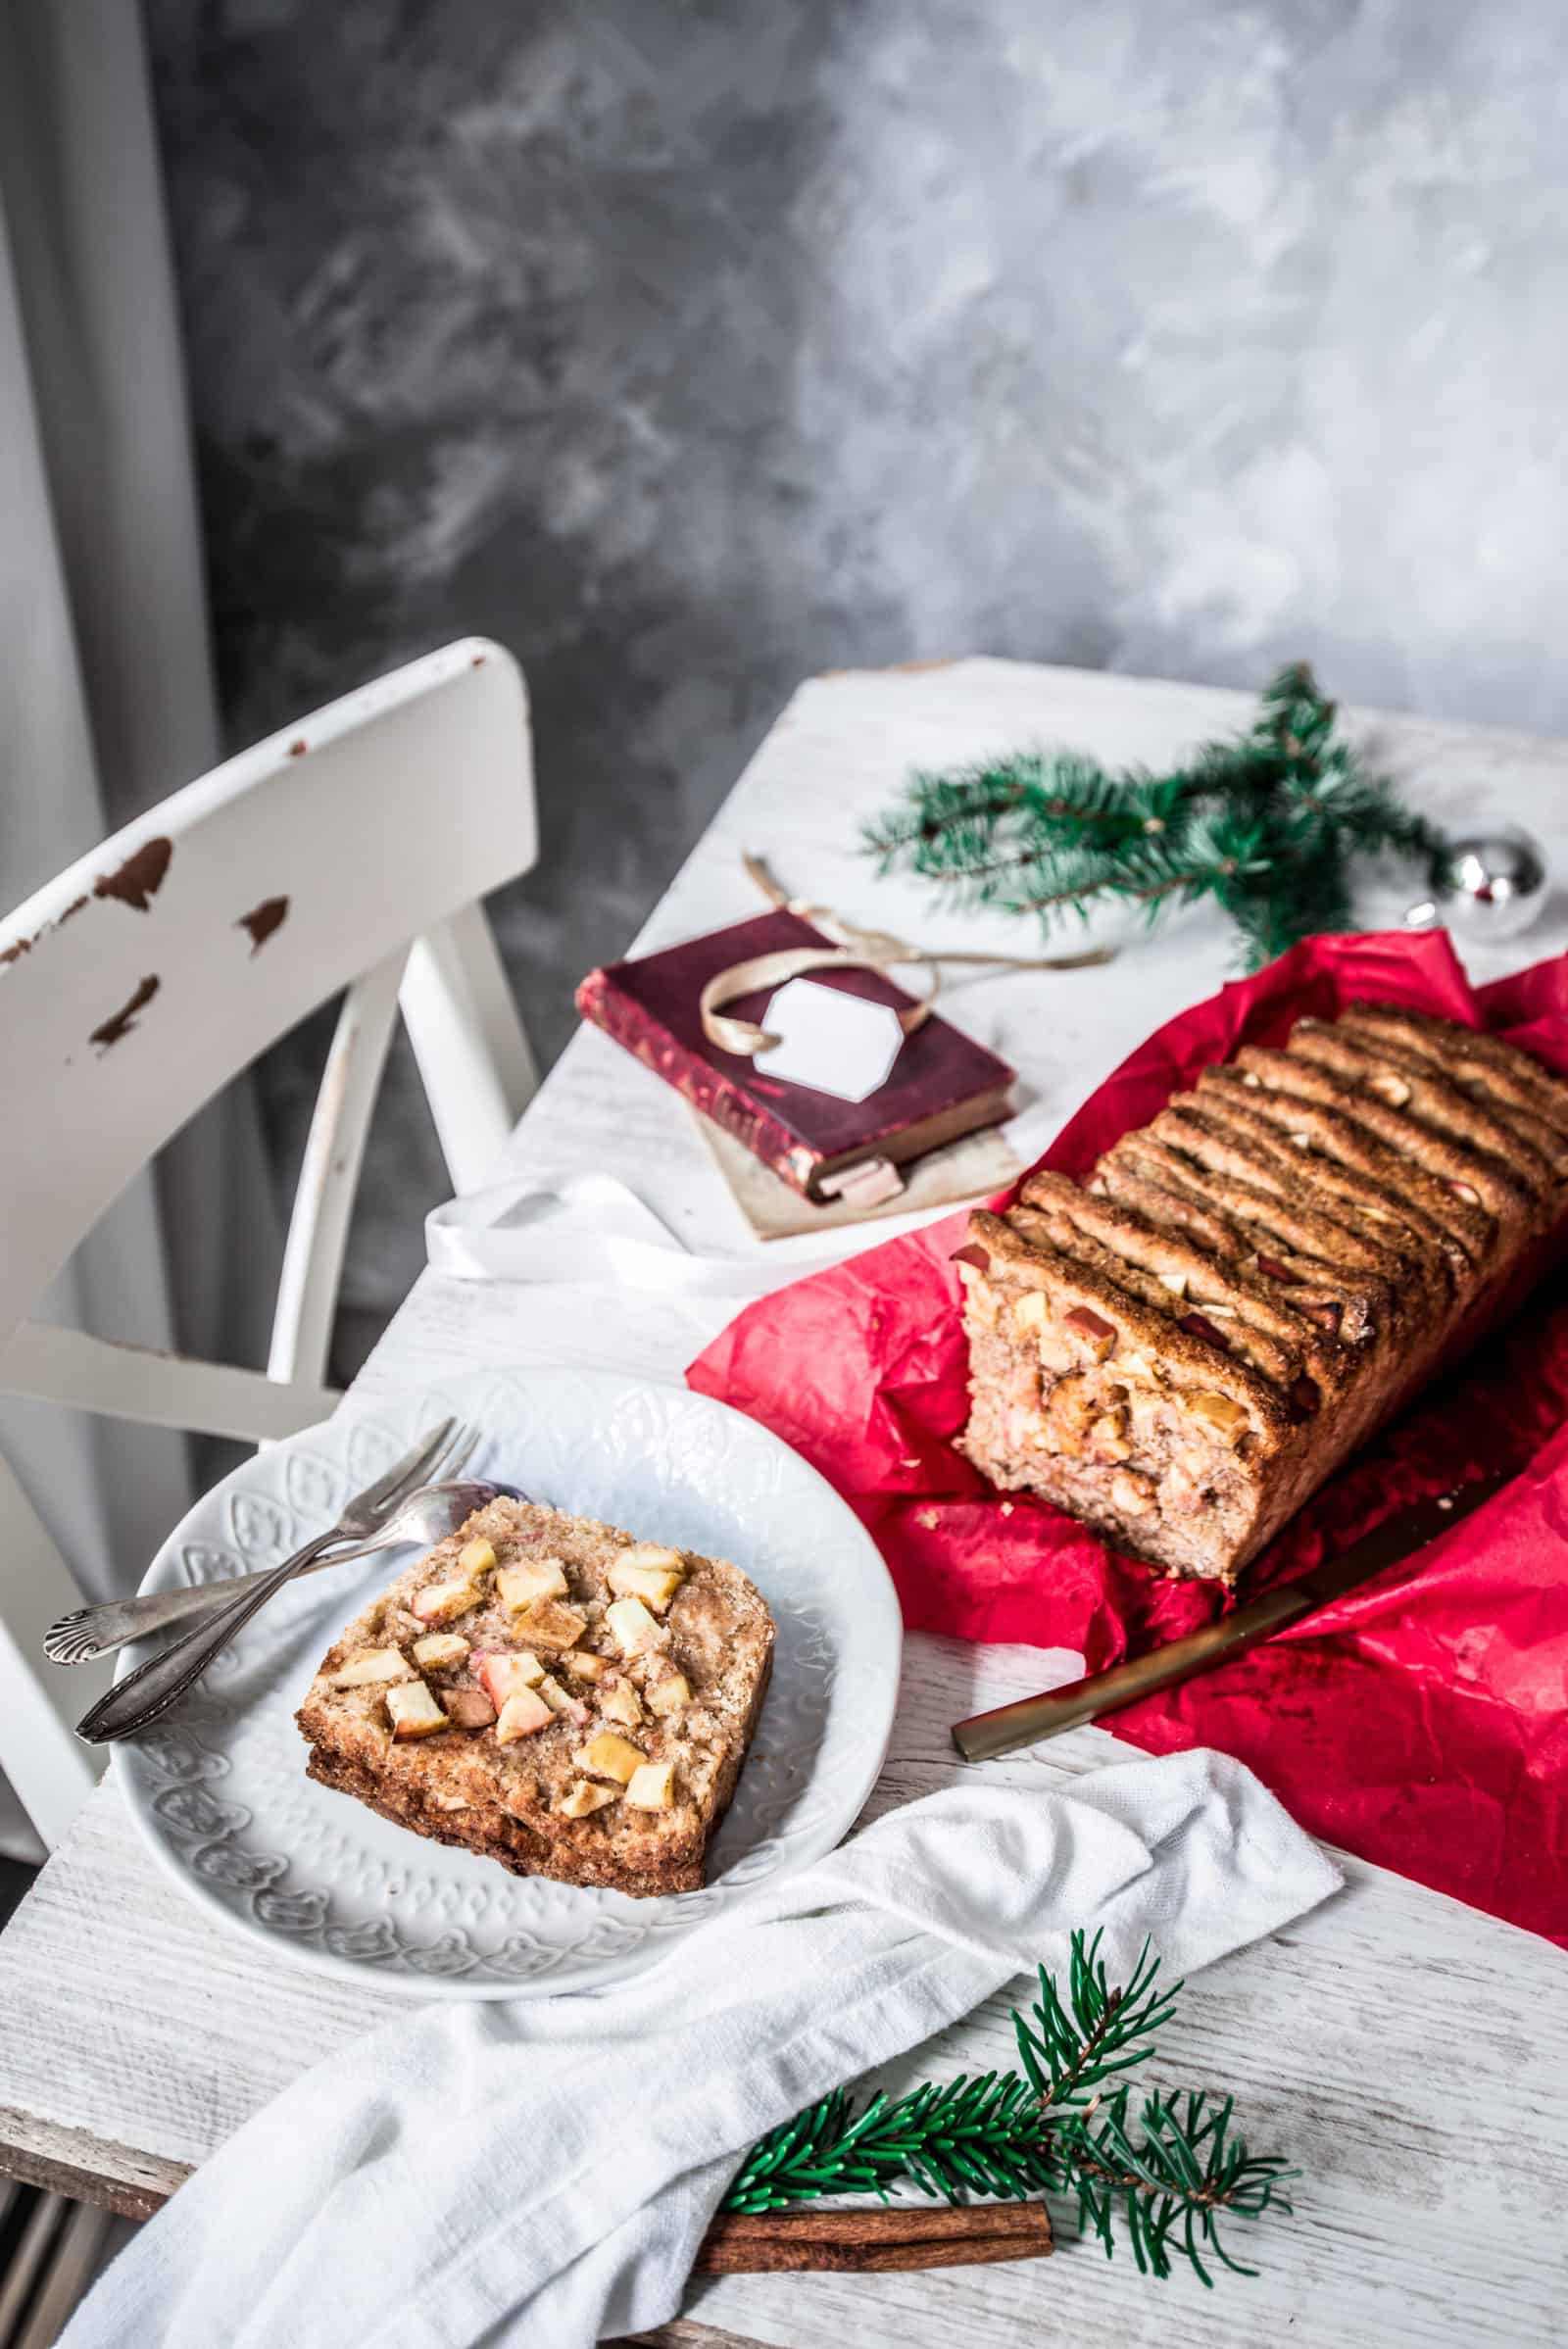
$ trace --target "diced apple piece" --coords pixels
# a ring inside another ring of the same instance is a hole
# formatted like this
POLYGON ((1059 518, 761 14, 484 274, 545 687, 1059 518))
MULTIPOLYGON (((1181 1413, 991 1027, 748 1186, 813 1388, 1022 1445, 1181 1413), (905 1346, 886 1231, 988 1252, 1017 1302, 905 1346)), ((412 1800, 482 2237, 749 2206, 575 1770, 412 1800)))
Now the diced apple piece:
POLYGON ((509 1612, 519 1613, 541 1601, 552 1598, 567 1598, 569 1588, 562 1562, 552 1555, 535 1560, 523 1561, 501 1570, 496 1577, 497 1591, 509 1612))
POLYGON ((509 1698, 501 1707, 495 1733, 498 1743, 506 1744, 535 1734, 550 1724, 556 1716, 536 1689, 524 1688, 509 1698))
POLYGON ((615 1553, 614 1563, 684 1575, 687 1571, 683 1554, 679 1549, 652 1542, 630 1543, 615 1553))
POLYGON ((436 1633, 415 1641, 412 1652, 415 1660, 424 1670, 436 1669, 462 1662, 469 1654, 469 1642, 458 1634, 436 1633))
POLYGON ((1185 1398, 1186 1408, 1193 1416, 1215 1430, 1233 1444, 1249 1427, 1249 1416, 1244 1406, 1226 1395, 1206 1391, 1188 1395, 1185 1398))
POLYGON ((603 1680, 609 1669, 606 1660, 591 1650, 574 1648, 563 1654, 558 1661, 574 1677, 592 1683, 603 1680))
POLYGON ((636 1689, 626 1681, 619 1681, 600 1698, 601 1709, 606 1718, 614 1721, 627 1728, 636 1728, 644 1720, 643 1708, 636 1689))
POLYGON ((398 1649, 390 1647, 367 1651, 355 1657, 331 1677, 330 1686, 335 1689, 410 1679, 414 1677, 413 1667, 398 1649))
POLYGON ((673 1761, 666 1760, 658 1762, 646 1762, 636 1769, 626 1786, 625 1800, 633 1807, 654 1811, 669 1808, 672 1803, 673 1761))
POLYGON ((590 1717, 587 1707, 549 1674, 539 1682, 538 1692, 554 1714, 569 1719, 578 1727, 587 1727, 590 1717))
POLYGON ((578 1819, 592 1814, 617 1799, 617 1791, 613 1786, 578 1782, 557 1806, 558 1815, 570 1819, 578 1819))
POLYGON ((665 1611, 685 1576, 685 1564, 680 1552, 655 1544, 634 1544, 617 1553, 608 1569, 609 1588, 619 1596, 638 1596, 659 1614, 665 1611))
POLYGON ((624 1656, 642 1654, 661 1643, 661 1627, 639 1597, 630 1596, 617 1600, 608 1608, 605 1619, 607 1626, 624 1656))
POLYGON ((427 1587, 416 1593, 410 1602, 412 1613, 423 1623, 438 1624, 450 1622, 470 1611, 480 1602, 481 1592, 473 1580, 466 1577, 427 1587))
POLYGON ((1128 1514, 1139 1515, 1146 1513, 1154 1505, 1154 1492, 1149 1478, 1135 1472, 1121 1470, 1111 1479, 1110 1497, 1113 1503, 1128 1514))
POLYGON ((608 1579, 610 1587, 617 1595, 638 1597, 656 1613, 664 1613, 684 1579, 680 1574, 626 1566, 618 1563, 610 1569, 608 1579))
POLYGON ((521 1689, 537 1686, 544 1676, 544 1667, 533 1653, 525 1650, 516 1652, 485 1651, 474 1656, 474 1671, 498 1710, 514 1694, 521 1689))
POLYGON ((1087 1343, 1096 1361, 1104 1361, 1115 1351, 1117 1333, 1115 1326, 1091 1308, 1080 1306, 1067 1311, 1062 1317, 1062 1326, 1072 1331, 1087 1343))
POLYGON ((448 1716, 422 1681, 395 1685, 388 1688, 385 1701, 393 1726, 393 1736, 399 1739, 421 1737, 448 1726, 448 1716))
POLYGON ((579 1611, 551 1599, 531 1607, 516 1625, 517 1630, 536 1644, 558 1650, 572 1648, 587 1630, 587 1618, 579 1611))
POLYGON ((1124 1461, 1132 1455, 1132 1444, 1127 1441, 1128 1413, 1123 1406, 1095 1419, 1089 1431, 1089 1449, 1091 1458, 1102 1464, 1124 1461))
POLYGON ((475 1577, 492 1571, 497 1565, 497 1555, 489 1540, 476 1537, 465 1544, 458 1557, 459 1568, 469 1577, 475 1577))
POLYGON ((493 1725, 497 1718, 497 1707, 482 1689, 451 1689, 443 1692, 443 1698, 450 1718, 455 1726, 469 1731, 483 1730, 493 1725))
POLYGON ((436 1807, 447 1812, 462 1812, 470 1807, 466 1798, 461 1795, 449 1793, 436 1793, 431 1798, 436 1807))
POLYGON ((595 1777, 612 1779, 624 1786, 644 1764, 646 1756, 636 1745, 614 1733, 606 1731, 598 1734, 582 1748, 574 1752, 571 1758, 576 1765, 595 1777))
POLYGON ((664 1678, 649 1690, 646 1701, 655 1715, 669 1716, 682 1712, 690 1702, 691 1690, 685 1676, 677 1673, 664 1678))

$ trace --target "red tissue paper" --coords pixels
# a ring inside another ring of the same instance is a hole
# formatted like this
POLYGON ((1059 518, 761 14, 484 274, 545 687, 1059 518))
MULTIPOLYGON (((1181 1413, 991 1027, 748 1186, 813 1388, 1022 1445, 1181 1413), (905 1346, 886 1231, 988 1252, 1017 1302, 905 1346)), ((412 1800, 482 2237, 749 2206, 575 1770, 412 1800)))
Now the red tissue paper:
MULTIPOLYGON (((1243 1658, 1114 1716, 1115 1734, 1152 1752, 1213 1744, 1247 1761, 1308 1830, 1346 1849, 1568 1946, 1568 1279, 1553 1276, 1510 1326, 1436 1386, 1334 1478, 1242 1578, 1244 1598, 1337 1553, 1395 1509, 1469 1478, 1510 1469, 1513 1481, 1437 1543, 1243 1658)), ((1079 1649, 1092 1672, 1195 1629, 1231 1601, 1212 1586, 1162 1580, 1041 1500, 998 1493, 953 1447, 966 1418, 967 1358, 953 1253, 965 1237, 962 1211, 751 1304, 687 1371, 689 1384, 761 1420, 811 1461, 855 1508, 883 1549, 910 1628, 972 1639, 1079 1649)), ((1039 1163, 1082 1179, 1104 1150, 1244 1043, 1279 1045, 1301 1014, 1331 1017, 1354 1000, 1394 1002, 1499 1034, 1568 1076, 1568 955, 1473 990, 1444 932, 1314 938, 1164 1025, 1096 1090, 1039 1163)))

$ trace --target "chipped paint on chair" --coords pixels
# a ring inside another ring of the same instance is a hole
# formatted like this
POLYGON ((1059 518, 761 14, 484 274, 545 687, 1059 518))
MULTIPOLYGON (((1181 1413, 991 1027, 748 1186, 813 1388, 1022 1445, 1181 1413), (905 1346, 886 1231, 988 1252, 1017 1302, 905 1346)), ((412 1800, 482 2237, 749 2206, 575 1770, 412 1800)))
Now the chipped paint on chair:
MULTIPOLYGON (((425 657, 295 723, 174 794, 0 922, 0 1096, 8 1105, 8 1144, 0 1159, 0 1390, 165 1426, 266 1442, 321 1417, 337 1399, 322 1385, 352 1202, 381 1071, 400 1001, 455 1190, 477 1187, 538 1081, 479 900, 535 863, 538 846, 526 688, 509 653, 473 638, 425 657), (193 1112, 303 1016, 345 989, 294 1200, 267 1374, 172 1358, 28 1320, 53 1278, 109 1204, 193 1112)), ((49 1844, 92 1784, 93 1766, 69 1728, 92 1689, 40 1661, 43 1625, 80 1600, 69 1569, 5 1460, 0 1465, 0 1765, 49 1844)))

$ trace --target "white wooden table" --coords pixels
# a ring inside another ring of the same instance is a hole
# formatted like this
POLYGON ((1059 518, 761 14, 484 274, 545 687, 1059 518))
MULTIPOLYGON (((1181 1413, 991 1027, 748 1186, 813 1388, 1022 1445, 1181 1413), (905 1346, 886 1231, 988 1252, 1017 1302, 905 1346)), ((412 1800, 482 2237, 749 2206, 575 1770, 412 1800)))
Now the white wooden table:
MULTIPOLYGON (((1161 2054, 1163 2080, 1234 2088, 1255 2143, 1285 2150, 1302 2169, 1295 2216, 1246 2238, 1265 2272, 1206 2294, 1185 2274, 1162 2287, 1070 2239, 1053 2262, 888 2277, 742 2277, 704 2282, 667 2340, 931 2349, 973 2338, 1006 2349, 1067 2336, 1088 2349, 1145 2344, 1507 2345, 1562 2340, 1568 2313, 1561 2184, 1568 2174, 1568 1960, 1555 1948, 1374 1868, 1348 1861, 1348 1889, 1304 1922, 1195 1982, 1161 2054)), ((112 1780, 96 1794, 0 1941, 0 2166, 142 2215, 295 2072, 402 2004, 262 1957, 189 1905, 144 1855, 112 1780)), ((795 698, 647 927, 642 943, 662 946, 755 909, 738 853, 760 849, 789 887, 930 942, 1005 943, 1013 934, 932 917, 916 895, 874 880, 854 847, 857 827, 906 769, 1052 737, 1151 762, 1248 719, 1245 696, 972 660, 936 669, 820 677, 795 698)), ((990 978, 953 990, 950 1008, 1023 1072, 1018 1147, 1029 1155, 1144 1032, 1228 975, 1230 940, 1202 915, 1102 967, 1068 975, 990 978)), ((485 1363, 600 1363, 673 1380, 727 1315, 721 1303, 457 1284, 425 1276, 397 1318, 359 1383, 369 1394, 485 1363)), ((599 1165, 627 1173, 694 1248, 755 1249, 681 1101, 598 1033, 581 1033, 514 1137, 508 1170, 547 1181, 599 1165)), ((1527 820, 1568 875, 1568 746, 1487 730, 1361 718, 1413 799, 1452 824, 1489 812, 1527 820)), ((891 1757, 870 1808, 885 1809, 952 1780, 951 1721, 1042 1684, 1039 1653, 911 1639, 891 1757)), ((1022 1786, 1052 1785, 1128 1750, 1091 1730, 987 1769, 1022 1786)), ((972 2068, 1007 2054, 1001 2000, 907 2067, 972 2068)), ((1568 943, 1561 900, 1525 942, 1469 955, 1482 979, 1568 943)), ((793 1244, 773 1244, 779 1280, 788 1279, 793 1244)))

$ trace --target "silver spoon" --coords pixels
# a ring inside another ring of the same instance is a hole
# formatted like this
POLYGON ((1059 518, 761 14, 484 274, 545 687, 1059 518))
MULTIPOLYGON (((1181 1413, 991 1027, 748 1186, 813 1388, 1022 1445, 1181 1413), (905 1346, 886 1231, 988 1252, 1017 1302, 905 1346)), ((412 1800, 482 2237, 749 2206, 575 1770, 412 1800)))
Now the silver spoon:
MULTIPOLYGON (((49 1660, 63 1667, 85 1663, 170 1626, 217 1614, 263 1579, 263 1571, 84 1607, 55 1620, 44 1635, 43 1649, 49 1660)), ((373 1540, 337 1547, 301 1571, 315 1574, 402 1544, 429 1546, 457 1531, 469 1514, 500 1494, 521 1500, 525 1496, 510 1485, 470 1479, 433 1484, 413 1495, 373 1540)))
MULTIPOLYGON (((128 1671, 76 1724, 76 1735, 88 1743, 105 1743, 135 1736, 158 1721, 192 1688, 218 1657, 278 1590, 310 1569, 315 1553, 307 1551, 263 1574, 245 1578, 248 1586, 215 1614, 178 1633, 150 1658, 128 1671)), ((368 1548, 385 1546, 395 1519, 368 1548)), ((488 1497, 498 1489, 482 1488, 488 1497)))

